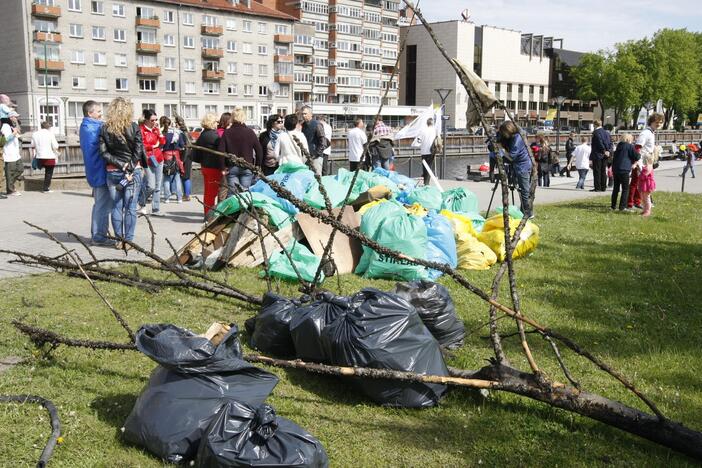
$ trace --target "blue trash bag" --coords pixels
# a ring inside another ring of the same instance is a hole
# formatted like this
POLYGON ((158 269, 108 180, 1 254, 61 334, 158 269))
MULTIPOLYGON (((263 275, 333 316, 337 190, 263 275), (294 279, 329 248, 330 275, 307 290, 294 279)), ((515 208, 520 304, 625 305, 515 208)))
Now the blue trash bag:
MULTIPOLYGON (((268 176, 269 179, 276 182, 284 187, 294 195, 298 199, 303 200, 308 189, 315 180, 311 171, 300 171, 289 173, 278 173, 268 176)), ((274 200, 288 213, 294 215, 299 212, 298 208, 294 206, 291 202, 279 196, 268 184, 260 180, 250 188, 250 191, 256 193, 262 193, 274 200)))
MULTIPOLYGON (((427 229, 428 240, 427 245, 426 260, 441 263, 447 264, 453 268, 456 268, 458 262, 455 238, 451 222, 444 216, 432 211, 430 211, 423 219, 427 229)), ((428 274, 429 278, 434 280, 441 276, 443 273, 437 270, 429 269, 428 274)))

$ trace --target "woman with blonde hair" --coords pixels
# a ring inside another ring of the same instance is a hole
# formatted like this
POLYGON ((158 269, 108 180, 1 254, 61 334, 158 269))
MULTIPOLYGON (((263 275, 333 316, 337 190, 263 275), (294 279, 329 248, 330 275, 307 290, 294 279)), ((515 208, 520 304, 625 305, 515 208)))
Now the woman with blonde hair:
POLYGON ((627 133, 622 136, 622 140, 618 144, 614 153, 612 165, 612 169, 614 182, 611 200, 611 209, 614 210, 617 206, 617 199, 621 186, 621 198, 619 201, 619 211, 631 211, 627 206, 628 195, 630 188, 630 177, 633 165, 640 159, 640 155, 636 151, 632 143, 633 139, 631 134, 627 133))
MULTIPOLYGON (((203 150, 196 150, 193 156, 193 160, 200 163, 204 182, 204 213, 206 218, 211 209, 214 207, 222 177, 226 173, 224 159, 223 157, 203 150)), ((217 132, 218 122, 216 116, 211 113, 207 113, 203 118, 201 122, 203 129, 195 145, 215 150, 219 147, 220 138, 217 132)))
MULTIPOLYGON (((238 106, 233 109, 231 120, 231 125, 224 132, 223 136, 220 140, 218 150, 222 152, 235 155, 258 167, 262 167, 263 157, 263 152, 259 141, 254 131, 246 126, 246 113, 242 107, 238 106)), ((236 166, 227 159, 226 164, 228 168, 227 179, 227 183, 229 190, 229 196, 233 196, 235 192, 248 189, 252 183, 253 179, 253 174, 251 170, 236 166)))
POLYGON ((121 241, 133 241, 137 217, 136 208, 143 177, 142 161, 146 158, 140 128, 133 120, 134 111, 131 101, 120 97, 115 99, 108 105, 105 124, 101 128, 99 140, 101 157, 105 160, 107 173, 107 185, 113 204, 111 218, 116 237, 120 239, 116 246, 127 250, 129 246, 121 241))

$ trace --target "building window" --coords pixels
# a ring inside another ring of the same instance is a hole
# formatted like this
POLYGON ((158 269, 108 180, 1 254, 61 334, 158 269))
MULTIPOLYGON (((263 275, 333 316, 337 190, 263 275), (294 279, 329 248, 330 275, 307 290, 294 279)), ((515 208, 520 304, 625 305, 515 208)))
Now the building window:
POLYGON ((83 118, 82 109, 83 102, 70 101, 67 105, 68 118, 83 118))
POLYGON ((126 16, 126 12, 125 5, 123 4, 116 4, 116 3, 112 5, 112 12, 113 16, 120 17, 124 17, 126 16))
POLYGON ((57 88, 60 84, 60 79, 59 75, 46 74, 42 73, 42 74, 37 75, 38 82, 38 86, 41 87, 57 88))
POLYGON ((114 41, 117 42, 126 42, 126 30, 122 29, 114 29, 114 41))
POLYGON ((93 26, 92 29, 92 39, 97 40, 106 40, 105 31, 105 27, 99 26, 93 26))
POLYGON ((94 65, 105 66, 107 65, 107 58, 106 53, 102 52, 94 52, 93 57, 93 63, 94 65))
POLYGON ((218 106, 216 105, 205 105, 204 107, 206 115, 207 113, 211 113, 217 115, 218 113, 218 106))
POLYGON ((196 89, 195 82, 186 82, 185 85, 185 93, 188 94, 194 94, 196 93, 196 89))
POLYGON ((227 87, 227 93, 230 95, 236 95, 237 93, 237 86, 236 84, 230 83, 227 87))
POLYGON ((280 85, 278 90, 275 94, 276 97, 282 97, 286 98, 289 97, 290 88, 288 84, 284 84, 280 85))
POLYGON ((247 96, 252 96, 253 94, 253 85, 249 84, 245 84, 247 85, 244 85, 244 95, 247 96))
POLYGON ((140 67, 157 67, 158 63, 156 57, 151 55, 137 55, 137 66, 140 67))
POLYGON ((232 40, 228 40, 227 43, 227 52, 231 53, 235 53, 237 52, 236 41, 232 40))
POLYGON ((140 18, 150 19, 154 19, 156 18, 154 9, 150 7, 137 7, 136 10, 136 16, 140 18))
POLYGON ((163 22, 171 24, 175 23, 175 11, 171 10, 165 10, 164 13, 163 22))
POLYGON ((164 34, 163 38, 163 42, 164 46, 170 47, 174 47, 175 45, 175 36, 172 34, 164 34))
POLYGON ((84 64, 85 62, 85 55, 83 50, 73 50, 71 54, 71 58, 70 62, 76 64, 84 64))
POLYGON ((174 117, 178 112, 177 108, 177 104, 164 104, 164 115, 168 117, 174 117))
POLYGON ((98 77, 100 78, 94 78, 94 89, 97 90, 102 91, 106 91, 107 89, 107 78, 103 77, 98 77))
POLYGON ((85 89, 86 87, 86 81, 85 77, 79 77, 77 76, 72 78, 72 88, 75 89, 85 89))
POLYGON ((176 81, 170 80, 166 80, 165 83, 165 91, 168 93, 173 93, 177 91, 176 88, 176 81))
POLYGON ((246 114, 248 120, 250 121, 254 119, 254 107, 252 106, 243 106, 243 109, 246 114))
POLYGON ((174 57, 166 57, 165 60, 164 68, 168 70, 175 70, 176 68, 176 58, 174 57))
POLYGON ((244 20, 243 23, 243 31, 248 33, 252 32, 252 22, 250 21, 244 20))
POLYGON ((188 104, 184 104, 182 107, 183 112, 183 117, 186 119, 194 119, 198 118, 198 114, 197 105, 188 104))
POLYGON ((195 71, 195 60, 193 59, 185 59, 184 62, 184 70, 187 71, 191 71, 191 72, 195 71))
POLYGON ((115 54, 114 57, 115 66, 118 67, 127 67, 127 55, 125 54, 115 54))
POLYGON ((186 48, 194 48, 194 37, 192 36, 184 36, 183 39, 183 47, 186 48))
POLYGON ((252 76, 253 74, 253 64, 247 63, 245 63, 244 66, 243 74, 246 76, 252 76))
POLYGON ((259 64, 259 76, 267 76, 268 74, 268 65, 264 64, 259 64))
POLYGON ((182 21, 183 25, 187 25, 190 26, 194 25, 192 13, 183 13, 182 16, 183 20, 182 21))
POLYGON ((127 91, 128 89, 128 79, 124 78, 116 78, 115 83, 115 89, 118 91, 127 91))
POLYGON ((495 92, 498 93, 501 91, 501 84, 498 82, 496 82, 495 85, 495 92))
POLYGON ((157 44, 156 37, 156 32, 153 30, 149 30, 143 29, 145 30, 137 30, 137 41, 140 42, 150 44, 157 44))
POLYGON ((510 93, 512 92, 512 85, 513 84, 509 83, 507 85, 507 92, 510 93))
POLYGON ((229 30, 236 30, 237 26, 236 25, 236 20, 234 19, 227 19, 226 22, 226 29, 229 30))
POLYGON ((84 36, 83 29, 83 25, 79 24, 70 24, 69 27, 69 36, 75 38, 83 38, 84 36))
POLYGON ((220 43, 218 38, 206 37, 202 37, 201 40, 201 44, 203 48, 212 49, 216 49, 220 48, 220 43))
POLYGON ((203 24, 207 26, 217 26, 218 22, 216 17, 211 15, 203 15, 203 24))
POLYGON ((258 33, 261 34, 267 34, 267 24, 263 22, 259 22, 258 25, 258 33))
POLYGON ((91 13, 95 14, 104 15, 104 5, 102 0, 91 0, 91 13))
POLYGON ((259 96, 263 97, 268 96, 268 87, 260 84, 258 94, 259 92, 259 96))
POLYGON ((228 62, 227 67, 227 73, 230 74, 236 74, 237 72, 237 63, 233 62, 228 62))
POLYGON ((203 85, 203 93, 206 94, 219 94, 220 92, 220 84, 217 82, 204 82, 203 85))
POLYGON ((265 45, 258 45, 258 54, 261 55, 267 55, 267 46, 265 45))
POLYGON ((140 79, 139 82, 139 87, 140 91, 154 92, 157 90, 156 87, 156 80, 154 79, 140 79))
POLYGON ((287 25, 277 24, 275 26, 275 34, 278 34, 285 35, 289 34, 289 29, 287 25))
POLYGON ((253 44, 244 42, 242 48, 242 52, 246 54, 252 54, 252 45, 253 44))
POLYGON ((74 11, 78 12, 82 11, 81 0, 68 0, 68 10, 70 11, 74 11))
POLYGON ((518 93, 523 93, 523 86, 522 84, 518 84, 518 93))

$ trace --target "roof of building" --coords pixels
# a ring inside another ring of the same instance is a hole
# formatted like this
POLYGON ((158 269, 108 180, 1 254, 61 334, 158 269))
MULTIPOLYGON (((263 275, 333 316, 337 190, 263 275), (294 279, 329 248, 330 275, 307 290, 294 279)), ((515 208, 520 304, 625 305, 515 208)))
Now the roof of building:
POLYGON ((254 0, 250 0, 250 7, 247 7, 243 2, 234 4, 229 0, 152 0, 161 3, 165 3, 184 6, 200 7, 200 8, 216 10, 233 12, 258 16, 268 17, 291 21, 297 20, 294 17, 287 14, 261 4, 254 0))
POLYGON ((570 50, 553 48, 547 50, 554 56, 558 56, 561 61, 569 67, 573 67, 578 66, 580 62, 584 53, 570 50))

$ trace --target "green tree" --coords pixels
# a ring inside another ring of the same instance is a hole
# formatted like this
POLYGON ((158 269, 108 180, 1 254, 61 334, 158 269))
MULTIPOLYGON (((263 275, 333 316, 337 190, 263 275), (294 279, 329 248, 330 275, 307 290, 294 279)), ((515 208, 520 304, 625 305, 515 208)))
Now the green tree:
POLYGON ((639 62, 635 53, 635 45, 632 43, 617 44, 617 51, 611 58, 611 64, 607 78, 609 82, 609 104, 614 108, 615 124, 624 115, 627 122, 634 108, 638 114, 638 106, 641 101, 643 91, 645 86, 644 67, 639 62))
POLYGON ((601 113, 601 120, 604 120, 605 107, 611 105, 612 99, 612 89, 610 79, 612 72, 612 60, 611 55, 604 51, 600 51, 597 53, 588 53, 583 55, 579 64, 572 70, 578 89, 578 98, 582 100, 597 100, 600 107, 601 113))

